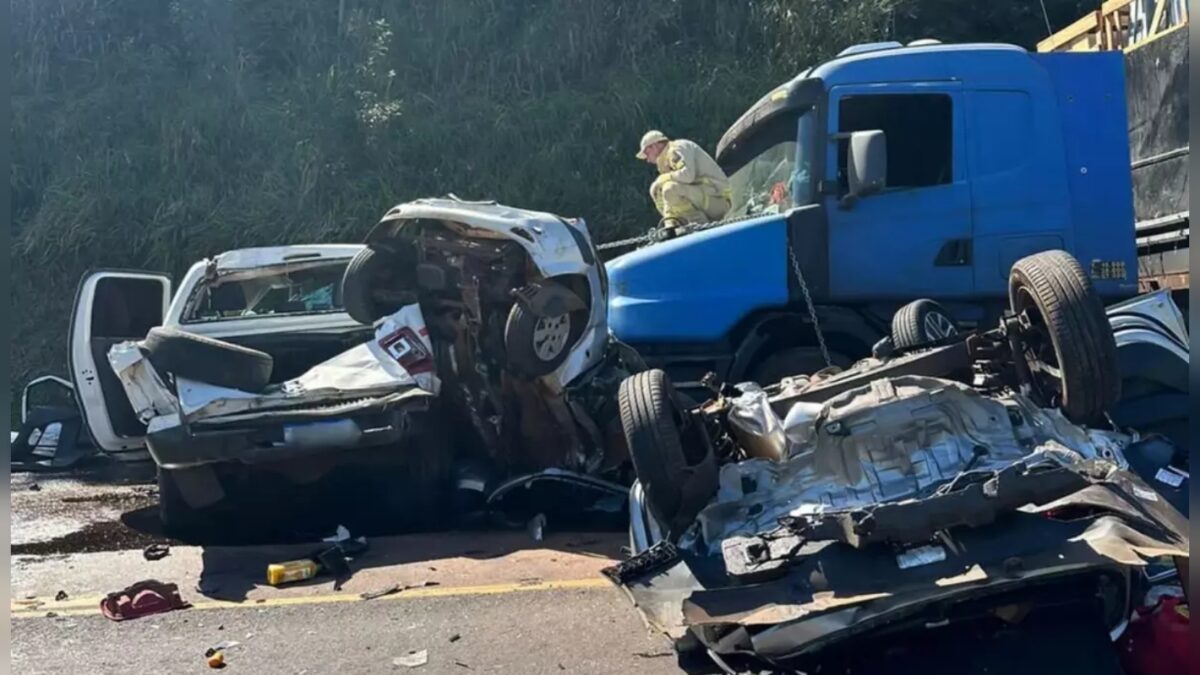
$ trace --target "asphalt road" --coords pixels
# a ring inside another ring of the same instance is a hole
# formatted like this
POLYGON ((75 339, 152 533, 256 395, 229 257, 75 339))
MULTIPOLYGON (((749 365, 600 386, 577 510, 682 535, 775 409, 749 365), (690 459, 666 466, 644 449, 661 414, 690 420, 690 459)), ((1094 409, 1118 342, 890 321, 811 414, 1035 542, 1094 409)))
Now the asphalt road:
POLYGON ((204 651, 225 640, 241 643, 226 650, 226 672, 268 673, 487 672, 532 673, 680 673, 669 644, 647 630, 626 597, 602 578, 598 571, 621 557, 622 533, 558 532, 550 522, 545 540, 536 542, 525 532, 457 532, 372 537, 369 551, 352 562, 353 576, 340 582, 323 578, 276 589, 264 583, 267 563, 307 556, 319 542, 269 541, 244 546, 211 541, 199 546, 169 540, 154 529, 154 494, 145 474, 127 469, 52 475, 14 473, 11 480, 13 516, 11 655, 14 673, 208 672, 204 651), (105 594, 148 577, 177 584, 191 608, 116 624, 99 615, 98 603, 105 594), (141 547, 154 542, 170 543, 170 555, 156 562, 143 559, 141 547), (395 585, 411 587, 386 597, 363 601, 358 594, 395 585), (392 661, 425 649, 428 662, 413 669, 392 661))

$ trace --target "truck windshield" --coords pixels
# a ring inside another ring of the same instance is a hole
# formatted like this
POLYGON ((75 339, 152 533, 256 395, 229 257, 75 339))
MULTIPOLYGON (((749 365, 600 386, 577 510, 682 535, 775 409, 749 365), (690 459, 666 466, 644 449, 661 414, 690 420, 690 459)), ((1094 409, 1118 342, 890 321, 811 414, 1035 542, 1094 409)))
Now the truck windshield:
POLYGON ((789 123, 763 130, 764 138, 751 140, 762 146, 762 150, 730 177, 732 204, 729 217, 740 217, 783 212, 793 207, 810 203, 812 198, 811 181, 813 136, 811 108, 789 117, 789 123))
POLYGON ((340 285, 348 260, 340 260, 318 263, 310 263, 300 267, 277 267, 233 273, 201 282, 180 319, 183 324, 239 319, 253 317, 337 312, 342 311, 340 285))

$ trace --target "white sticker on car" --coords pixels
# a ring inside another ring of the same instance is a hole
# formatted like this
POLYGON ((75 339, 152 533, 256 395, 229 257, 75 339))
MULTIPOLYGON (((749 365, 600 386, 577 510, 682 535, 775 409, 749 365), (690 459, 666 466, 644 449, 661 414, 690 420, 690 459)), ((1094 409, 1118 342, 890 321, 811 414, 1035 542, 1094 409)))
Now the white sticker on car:
POLYGON ((1180 487, 1184 481, 1184 476, 1169 468, 1165 467, 1159 469, 1155 476, 1156 480, 1174 488, 1180 487))

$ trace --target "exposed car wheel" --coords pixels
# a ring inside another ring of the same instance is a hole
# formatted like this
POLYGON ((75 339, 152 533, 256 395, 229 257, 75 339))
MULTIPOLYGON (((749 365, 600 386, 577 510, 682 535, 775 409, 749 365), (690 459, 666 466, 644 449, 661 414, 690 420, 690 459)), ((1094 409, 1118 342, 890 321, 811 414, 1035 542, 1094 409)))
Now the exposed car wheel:
POLYGON ((919 299, 903 306, 894 314, 891 327, 893 343, 896 349, 909 349, 928 343, 942 340, 959 335, 958 326, 950 314, 938 303, 929 299, 919 299))
POLYGON ((273 360, 270 355, 260 351, 167 327, 157 327, 150 330, 143 344, 149 360, 157 370, 215 385, 251 392, 260 392, 269 383, 273 368, 273 360))
POLYGON ((691 521, 716 490, 717 482, 716 464, 702 429, 686 417, 667 375, 662 370, 650 370, 627 377, 621 384, 618 397, 622 424, 631 457, 648 507, 657 521, 667 526, 670 536, 678 535, 681 528, 691 521))
POLYGON ((509 314, 505 327, 505 345, 509 367, 515 373, 528 377, 539 377, 555 371, 566 360, 572 348, 582 335, 587 323, 587 311, 566 309, 569 304, 583 304, 569 289, 557 284, 547 283, 536 292, 544 297, 539 299, 549 310, 539 315, 523 302, 515 302, 509 314), (567 302, 568 295, 575 302, 567 302))
POLYGON ((1120 380, 1115 341, 1102 302, 1078 262, 1064 251, 1046 251, 1019 260, 1012 268, 1009 281, 1010 306, 1022 324, 1021 340, 1025 361, 1029 367, 1034 393, 1042 405, 1059 407, 1069 419, 1082 425, 1097 421, 1120 397, 1120 380))
MULTIPOLYGON (((750 379, 763 386, 777 383, 785 378, 800 375, 810 375, 828 367, 826 362, 818 347, 791 347, 772 353, 751 370, 750 379)), ((851 360, 838 352, 830 352, 830 358, 834 366, 845 369, 851 365, 851 360)))
POLYGON ((375 293, 381 282, 386 280, 389 264, 386 254, 367 247, 359 252, 348 265, 343 275, 341 291, 343 307, 349 316, 357 322, 369 325, 397 309, 388 307, 378 301, 375 293))

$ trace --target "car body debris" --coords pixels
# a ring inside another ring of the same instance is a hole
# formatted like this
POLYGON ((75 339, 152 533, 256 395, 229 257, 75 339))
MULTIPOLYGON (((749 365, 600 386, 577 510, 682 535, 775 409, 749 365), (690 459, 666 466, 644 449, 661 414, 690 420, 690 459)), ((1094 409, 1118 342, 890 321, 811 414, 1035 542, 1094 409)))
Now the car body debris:
POLYGON ((1114 642, 1127 630, 1135 602, 1149 587, 1152 569, 1185 567, 1189 554, 1187 519, 1160 496, 1151 478, 1161 466, 1130 467, 1148 441, 1132 430, 1113 429, 1103 414, 1120 399, 1114 339, 1102 307, 1075 261, 1054 252, 1019 261, 1013 283, 1014 308, 996 327, 864 360, 847 370, 792 377, 767 385, 714 385, 714 398, 690 409, 682 403, 662 371, 641 372, 623 383, 620 396, 626 435, 639 478, 630 494, 632 558, 604 572, 626 590, 649 625, 674 640, 678 651, 705 655, 730 673, 765 668, 835 673, 915 670, 964 673, 1005 671, 1016 653, 1039 653, 1039 660, 1020 664, 1024 672, 1059 672, 1069 661, 1089 672, 1121 672, 1114 642), (1054 278, 1054 284, 1032 284, 1028 278, 1054 278))

